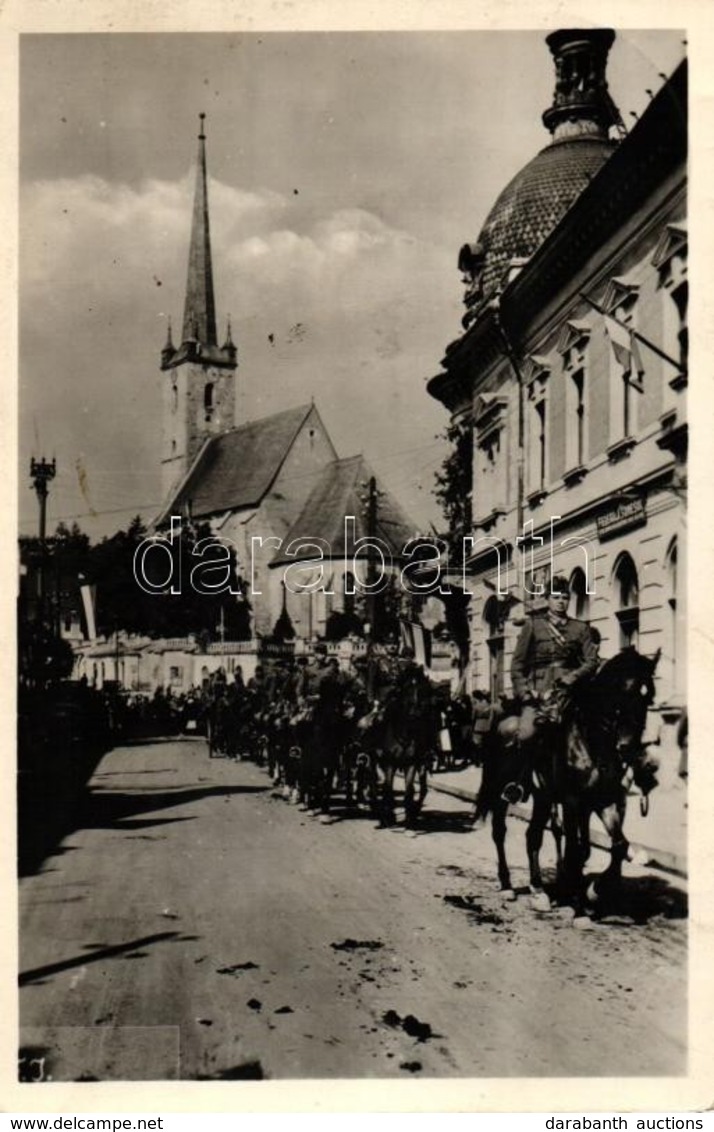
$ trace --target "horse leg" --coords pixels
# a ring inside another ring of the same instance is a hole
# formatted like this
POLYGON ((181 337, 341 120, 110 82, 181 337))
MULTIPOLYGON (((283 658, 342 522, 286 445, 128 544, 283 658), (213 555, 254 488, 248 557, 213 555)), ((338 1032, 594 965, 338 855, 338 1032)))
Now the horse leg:
POLYGON ((385 758, 382 764, 383 777, 381 802, 380 827, 385 828, 395 825, 395 819, 394 779, 396 768, 394 762, 385 758))
POLYGON ((404 792, 405 826, 408 829, 413 829, 416 824, 416 819, 418 815, 418 810, 415 798, 416 765, 411 761, 404 770, 404 792))
POLYGON ((496 847, 498 862, 498 875, 501 891, 514 895, 508 866, 505 853, 506 823, 507 804, 499 799, 494 805, 492 811, 492 838, 496 847))
POLYGON ((428 791, 428 766, 425 764, 420 767, 418 774, 419 792, 416 801, 416 809, 417 815, 421 813, 428 791))
POLYGON ((623 829, 625 810, 625 804, 614 802, 599 810, 598 814, 611 840, 610 863, 604 871, 593 883, 592 890, 597 898, 616 892, 620 885, 623 861, 627 859, 629 854, 629 843, 625 837, 623 829))
POLYGON ((585 912, 585 894, 582 874, 585 856, 589 850, 584 851, 581 843, 584 815, 588 813, 587 807, 584 812, 577 796, 566 795, 563 805, 564 822, 565 850, 562 875, 563 879, 562 899, 573 907, 577 916, 583 916, 585 912))
POLYGON ((557 802, 553 802, 551 806, 550 815, 550 823, 556 850, 556 883, 558 887, 562 881, 564 868, 563 857, 563 825, 561 819, 559 806, 557 802))

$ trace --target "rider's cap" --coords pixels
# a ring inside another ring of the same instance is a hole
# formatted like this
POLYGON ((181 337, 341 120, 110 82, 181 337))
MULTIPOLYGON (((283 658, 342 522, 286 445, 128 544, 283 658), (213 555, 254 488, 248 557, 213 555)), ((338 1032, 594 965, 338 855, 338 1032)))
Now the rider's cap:
POLYGON ((561 594, 569 597, 570 589, 567 579, 560 575, 556 575, 551 579, 550 588, 550 593, 553 595, 559 595, 561 594))

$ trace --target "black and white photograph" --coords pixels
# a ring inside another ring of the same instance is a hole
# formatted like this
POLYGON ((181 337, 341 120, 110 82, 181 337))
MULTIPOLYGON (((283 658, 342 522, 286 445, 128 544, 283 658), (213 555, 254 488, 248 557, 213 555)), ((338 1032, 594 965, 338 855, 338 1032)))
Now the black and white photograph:
POLYGON ((18 39, 17 776, 18 1021, 16 1082, 34 1086, 84 1083, 370 1081, 497 1081, 685 1079, 692 1070, 688 834, 688 28, 627 25, 554 7, 550 24, 279 30, 247 21, 231 30, 28 30, 18 39))

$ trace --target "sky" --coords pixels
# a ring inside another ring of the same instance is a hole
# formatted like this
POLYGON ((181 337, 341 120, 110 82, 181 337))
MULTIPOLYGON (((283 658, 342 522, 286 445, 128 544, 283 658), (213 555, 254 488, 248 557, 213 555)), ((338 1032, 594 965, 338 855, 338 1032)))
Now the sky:
MULTIPOLYGON (((219 338, 229 315, 239 352, 236 424, 314 399, 341 457, 362 452, 422 530, 441 521, 433 496, 434 476, 445 454, 446 411, 425 392, 448 344, 461 334, 462 286, 456 264, 459 247, 474 240, 502 187, 550 138, 539 118, 553 96, 553 65, 542 31, 358 32, 22 35, 20 43, 20 299, 19 390, 20 533, 36 531, 38 506, 27 474, 31 455, 56 456, 58 468, 48 503, 48 529, 75 518, 94 539, 115 532, 139 512, 147 521, 160 510, 161 373, 158 365, 169 319, 181 327, 200 112, 206 113, 210 216, 219 338)), ((629 126, 685 53, 680 31, 619 31, 608 66, 609 89, 629 126)))

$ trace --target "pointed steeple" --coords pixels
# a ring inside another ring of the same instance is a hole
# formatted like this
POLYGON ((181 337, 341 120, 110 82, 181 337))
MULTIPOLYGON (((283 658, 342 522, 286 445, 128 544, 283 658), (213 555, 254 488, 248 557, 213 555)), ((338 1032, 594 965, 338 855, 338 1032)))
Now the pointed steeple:
POLYGON ((190 246, 182 338, 182 344, 196 339, 202 347, 217 347, 217 336, 209 222, 204 124, 206 115, 201 112, 197 172, 190 246))

